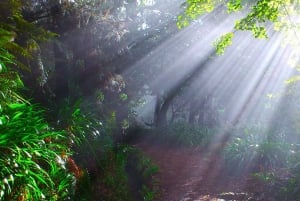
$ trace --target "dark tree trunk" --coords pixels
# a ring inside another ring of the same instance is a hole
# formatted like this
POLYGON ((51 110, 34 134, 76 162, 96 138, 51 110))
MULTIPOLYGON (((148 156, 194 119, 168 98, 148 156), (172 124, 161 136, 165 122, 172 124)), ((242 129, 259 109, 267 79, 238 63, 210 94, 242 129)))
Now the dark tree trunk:
POLYGON ((163 127, 167 125, 167 114, 170 104, 171 106, 172 99, 167 99, 162 102, 164 103, 159 103, 160 101, 157 102, 155 116, 155 124, 157 128, 159 128, 163 127))
POLYGON ((162 101, 160 96, 157 96, 156 99, 155 109, 154 116, 154 124, 156 128, 162 127, 161 126, 163 121, 164 122, 166 123, 167 119, 166 121, 166 115, 165 115, 163 115, 161 110, 163 103, 163 99, 162 101), (165 120, 164 117, 164 116, 165 116, 165 120))
POLYGON ((195 123, 196 119, 197 111, 192 108, 190 108, 190 114, 189 112, 188 122, 191 124, 195 124, 196 122, 195 123))
POLYGON ((197 67, 185 77, 177 82, 170 90, 166 92, 162 95, 157 95, 157 101, 155 111, 155 115, 154 119, 155 125, 157 128, 161 128, 165 126, 167 126, 167 112, 172 102, 176 96, 180 93, 181 89, 187 85, 187 84, 201 73, 205 66, 209 61, 211 56, 215 54, 215 50, 211 50, 211 51, 208 57, 200 63, 198 67, 197 67), (166 98, 161 98, 164 97, 166 98))
POLYGON ((193 99, 190 104, 190 110, 189 117, 188 119, 190 124, 195 124, 200 122, 204 115, 204 113, 205 111, 203 110, 205 106, 206 100, 206 98, 202 97, 198 99, 193 99), (199 118, 197 122, 196 121, 196 117, 198 114, 199 118))

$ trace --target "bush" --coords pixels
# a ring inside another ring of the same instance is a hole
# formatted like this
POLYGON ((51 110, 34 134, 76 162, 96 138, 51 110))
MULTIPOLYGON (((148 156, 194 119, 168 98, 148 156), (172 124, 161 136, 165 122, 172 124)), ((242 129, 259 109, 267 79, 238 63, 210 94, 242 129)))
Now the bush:
POLYGON ((286 143, 272 140, 269 140, 265 131, 262 128, 257 127, 253 128, 247 128, 234 130, 240 132, 243 134, 237 133, 239 134, 234 133, 235 137, 234 136, 225 148, 224 152, 224 156, 227 168, 230 172, 238 174, 245 172, 254 172, 261 171, 270 170, 281 167, 285 167, 288 163, 287 158, 290 154, 290 145, 286 143))
POLYGON ((299 190, 300 182, 300 162, 299 164, 300 156, 300 152, 298 148, 294 145, 292 146, 293 150, 288 161, 289 162, 287 167, 264 173, 257 174, 257 178, 265 183, 270 192, 268 193, 273 195, 277 200, 287 201, 294 200, 299 200, 300 198, 300 188, 299 190))
POLYGON ((124 201, 139 200, 152 201, 157 197, 158 187, 156 181, 153 180, 153 175, 158 171, 158 167, 152 164, 151 160, 147 158, 138 150, 127 145, 117 145, 110 151, 105 153, 105 157, 101 160, 97 177, 96 181, 94 181, 93 194, 99 199, 111 201, 124 201))
POLYGON ((112 201, 130 201, 134 199, 135 192, 131 189, 132 187, 130 169, 135 171, 134 177, 139 177, 144 181, 136 191, 139 192, 139 198, 146 197, 148 201, 152 200, 155 194, 150 184, 150 179, 153 173, 156 171, 157 167, 152 165, 149 159, 145 158, 138 150, 126 145, 120 144, 116 144, 113 140, 113 135, 116 130, 117 125, 114 113, 102 120, 96 120, 100 118, 92 114, 83 114, 80 108, 80 100, 73 103, 68 99, 64 104, 64 106, 60 106, 58 111, 59 127, 68 131, 68 135, 70 139, 74 138, 72 145, 74 153, 74 157, 76 164, 81 168, 82 174, 77 183, 74 200, 81 201, 98 199, 112 201))
POLYGON ((128 178, 126 170, 127 158, 128 154, 125 147, 119 146, 114 149, 109 151, 105 153, 105 158, 101 162, 101 166, 100 173, 98 176, 96 184, 98 185, 98 188, 94 188, 94 194, 96 195, 98 194, 103 200, 114 201, 132 201, 132 196, 130 193, 130 189, 128 181, 128 178), (99 194, 100 191, 100 196, 99 194))
POLYGON ((193 125, 190 124, 185 122, 177 122, 168 126, 168 128, 162 132, 158 132, 159 136, 156 137, 164 142, 169 143, 170 143, 174 145, 193 146, 203 145, 204 146, 208 144, 216 132, 214 129, 193 125))
POLYGON ((131 183, 133 194, 135 194, 135 200, 153 201, 157 198, 159 191, 159 181, 154 178, 154 176, 159 170, 158 166, 154 165, 152 161, 147 157, 143 155, 143 153, 139 150, 134 148, 130 148, 128 154, 128 159, 127 170, 129 177, 130 180, 131 178, 131 183))

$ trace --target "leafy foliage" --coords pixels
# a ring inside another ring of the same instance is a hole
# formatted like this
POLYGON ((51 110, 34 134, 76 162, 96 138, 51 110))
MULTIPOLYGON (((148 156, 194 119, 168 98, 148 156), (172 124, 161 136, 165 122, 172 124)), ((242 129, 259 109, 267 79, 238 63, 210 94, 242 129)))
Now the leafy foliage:
MULTIPOLYGON (((100 197, 102 197, 106 200, 134 200, 133 196, 137 191, 139 197, 146 201, 150 201, 155 200, 158 192, 158 188, 157 181, 153 180, 153 175, 158 171, 158 167, 154 165, 150 159, 146 157, 138 150, 130 146, 126 145, 119 145, 115 146, 107 147, 107 142, 102 148, 106 148, 102 154, 98 164, 99 178, 97 184, 98 188, 94 188, 95 194, 101 194, 100 197), (137 185, 138 185, 137 189, 132 189, 131 185, 137 185), (131 180, 133 180, 133 184, 132 184, 131 180)), ((99 146, 99 139, 98 143, 93 145, 99 146)))
MULTIPOLYGON (((210 0, 206 1, 200 0, 195 0, 191 1, 187 0, 186 2, 187 6, 183 15, 179 15, 177 24, 179 28, 182 28, 189 25, 190 21, 194 20, 206 13, 212 12, 214 10, 219 6, 225 6, 225 2, 226 4, 228 13, 230 13, 242 10, 248 14, 246 16, 236 21, 234 27, 235 30, 248 31, 252 32, 253 36, 256 38, 268 38, 267 28, 271 22, 274 26, 275 30, 282 31, 293 30, 294 33, 298 28, 297 23, 292 20, 290 16, 299 16, 299 1, 268 0, 261 0, 250 2, 239 0, 231 0, 226 3, 226 1, 218 0, 210 0)), ((225 47, 231 45, 232 37, 229 37, 230 33, 224 35, 219 39, 215 42, 215 46, 218 54, 223 54, 225 47), (224 36, 226 36, 226 43, 224 43, 224 36), (221 45, 217 45, 220 43, 221 45)))
POLYGON ((206 13, 212 12, 217 4, 222 2, 222 0, 187 0, 186 3, 185 13, 183 15, 179 15, 177 25, 180 29, 185 27, 188 26, 190 21, 193 20, 206 13))
POLYGON ((130 201, 132 198, 129 187, 127 174, 125 170, 126 165, 127 161, 127 148, 121 146, 116 148, 116 150, 111 150, 105 153, 106 157, 102 162, 102 166, 103 170, 98 182, 99 189, 96 190, 101 192, 101 196, 106 200, 122 200, 126 201, 126 200, 130 201))
POLYGON ((285 168, 277 169, 265 172, 260 172, 253 175, 255 179, 256 179, 264 183, 266 187, 266 193, 271 195, 277 199, 278 200, 287 201, 292 200, 296 200, 300 198, 299 195, 300 176, 299 173, 299 150, 298 146, 291 149, 293 149, 293 153, 290 157, 288 163, 289 161, 289 166, 285 168))
POLYGON ((46 33, 40 29, 34 29, 35 26, 23 20, 21 14, 21 6, 20 1, 5 1, 0 4, 2 22, 0 24, 0 108, 0 159, 1 163, 0 168, 0 200, 70 200, 74 192, 75 179, 67 167, 67 157, 72 154, 68 144, 68 140, 64 131, 55 131, 47 124, 42 115, 44 111, 38 107, 30 104, 27 100, 20 95, 19 90, 24 87, 23 83, 20 78, 19 74, 14 70, 16 66, 22 66, 22 63, 15 58, 18 56, 30 56, 26 50, 13 41, 20 34, 29 31, 29 37, 43 37, 39 33, 46 33), (40 30, 41 32, 34 32, 34 30, 40 30))
POLYGON ((232 39, 234 35, 233 33, 228 33, 224 35, 219 39, 220 40, 215 41, 214 45, 216 49, 216 53, 219 55, 220 55, 224 54, 226 47, 227 47, 232 44, 232 39))
POLYGON ((15 101, 15 102, 20 101, 24 101, 24 100, 19 94, 18 96, 17 90, 23 87, 23 83, 20 79, 19 75, 17 73, 10 70, 9 66, 14 65, 16 62, 15 57, 4 47, 8 44, 11 43, 10 40, 13 34, 10 32, 6 30, 0 28, 0 37, 1 35, 0 42, 0 80, 1 84, 0 89, 1 94, 0 95, 0 105, 4 106, 7 103, 15 101))
POLYGON ((214 129, 198 126, 192 125, 188 123, 184 122, 176 122, 168 126, 168 128, 164 131, 160 131, 158 136, 156 137, 159 139, 163 142, 167 142, 172 144, 173 145, 192 146, 207 145, 213 137, 216 132, 214 129))
MULTIPOLYGON (((5 0, 0 3, 0 20, 1 18, 0 27, 0 34, 1 38, 0 47, 4 49, 12 55, 19 58, 14 61, 14 66, 24 69, 29 70, 28 66, 24 65, 24 61, 27 59, 32 59, 32 56, 26 44, 27 40, 32 40, 37 42, 37 43, 46 41, 53 37, 57 36, 57 35, 42 28, 37 26, 36 25, 25 20, 22 15, 22 10, 23 2, 19 0, 5 0)), ((7 54, 3 54, 5 58, 7 54)))
POLYGON ((269 139, 266 136, 267 131, 260 126, 255 125, 251 127, 245 127, 234 131, 235 136, 230 142, 225 149, 224 155, 227 166, 230 171, 235 173, 252 172, 271 170, 280 167, 286 167, 288 163, 288 158, 290 155, 291 146, 287 143, 269 139))
MULTIPOLYGON (((69 143, 74 153, 74 159, 80 171, 80 176, 78 179, 74 199, 80 201, 85 200, 102 199, 114 201, 117 200, 126 200, 131 201, 133 198, 129 180, 133 177, 127 172, 135 171, 134 177, 139 177, 143 181, 143 185, 139 186, 140 197, 144 197, 148 200, 154 200, 156 193, 157 186, 153 187, 152 176, 157 170, 157 167, 151 164, 150 160, 142 155, 141 152, 129 146, 114 143, 113 138, 117 127, 116 116, 113 111, 110 116, 98 121, 99 117, 92 113, 88 114, 84 114, 81 105, 84 104, 80 101, 73 102, 68 98, 63 104, 57 107, 58 111, 56 117, 59 121, 58 125, 61 129, 65 129, 68 134, 68 139, 72 139, 69 143)), ((90 111, 86 105, 84 111, 90 111)))
POLYGON ((229 13, 239 11, 241 8, 242 10, 242 0, 229 0, 228 4, 227 2, 228 11, 229 13))
POLYGON ((139 150, 135 148, 130 148, 128 153, 128 161, 127 168, 129 173, 130 171, 132 175, 129 174, 129 177, 135 177, 131 179, 135 179, 138 181, 134 181, 137 183, 139 189, 137 189, 138 193, 138 196, 140 200, 148 201, 152 201, 156 199, 159 193, 159 181, 153 176, 159 171, 159 167, 155 165, 152 161, 152 160, 147 157, 139 150))
POLYGON ((64 132, 60 131, 54 131, 46 124, 41 116, 42 110, 36 110, 34 106, 23 104, 9 104, 1 113, 1 119, 5 119, 0 126, 1 137, 0 144, 1 154, 1 166, 0 170, 1 182, 1 189, 2 191, 0 199, 3 200, 19 199, 24 200, 55 200, 68 199, 73 190, 74 177, 66 170, 66 160, 65 156, 70 155, 70 151, 65 142, 66 140, 64 132))

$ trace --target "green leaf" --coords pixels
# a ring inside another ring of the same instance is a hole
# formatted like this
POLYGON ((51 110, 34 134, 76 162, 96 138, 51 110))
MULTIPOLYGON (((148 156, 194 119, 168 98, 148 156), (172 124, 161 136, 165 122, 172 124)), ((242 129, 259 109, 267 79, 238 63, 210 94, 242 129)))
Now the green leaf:
POLYGON ((23 112, 17 112, 12 118, 12 120, 16 120, 17 119, 22 115, 23 115, 23 112))
POLYGON ((225 34, 221 36, 218 40, 214 42, 214 47, 215 45, 217 55, 221 55, 224 54, 226 48, 232 44, 232 40, 234 35, 231 31, 230 33, 225 34))
POLYGON ((268 38, 267 32, 265 28, 263 27, 256 27, 252 29, 252 32, 255 38, 265 39, 268 38))
POLYGON ((11 103, 13 104, 9 104, 8 107, 11 109, 15 109, 13 110, 23 108, 27 105, 23 103, 11 103))
POLYGON ((228 11, 229 13, 238 11, 238 10, 242 9, 242 7, 241 0, 229 0, 228 4, 227 2, 228 11))
POLYGON ((125 101, 128 99, 128 95, 124 93, 121 93, 119 96, 120 100, 125 101))
POLYGON ((73 113, 72 116, 76 116, 80 114, 81 112, 79 108, 76 108, 73 113))

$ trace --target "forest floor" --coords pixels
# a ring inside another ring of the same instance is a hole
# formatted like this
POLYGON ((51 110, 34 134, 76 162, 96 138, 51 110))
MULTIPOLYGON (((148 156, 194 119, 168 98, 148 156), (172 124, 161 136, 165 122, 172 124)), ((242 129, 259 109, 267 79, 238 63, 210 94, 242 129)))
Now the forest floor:
POLYGON ((154 144, 144 139, 143 141, 136 144, 135 146, 141 149, 159 168, 159 173, 155 175, 156 179, 159 181, 160 191, 159 201, 227 201, 231 200, 242 201, 274 201, 270 198, 266 199, 263 192, 263 186, 249 176, 249 174, 239 175, 238 177, 230 176, 227 174, 224 168, 224 162, 219 151, 212 151, 217 149, 204 148, 206 149, 197 148, 177 147, 160 144, 154 144))

